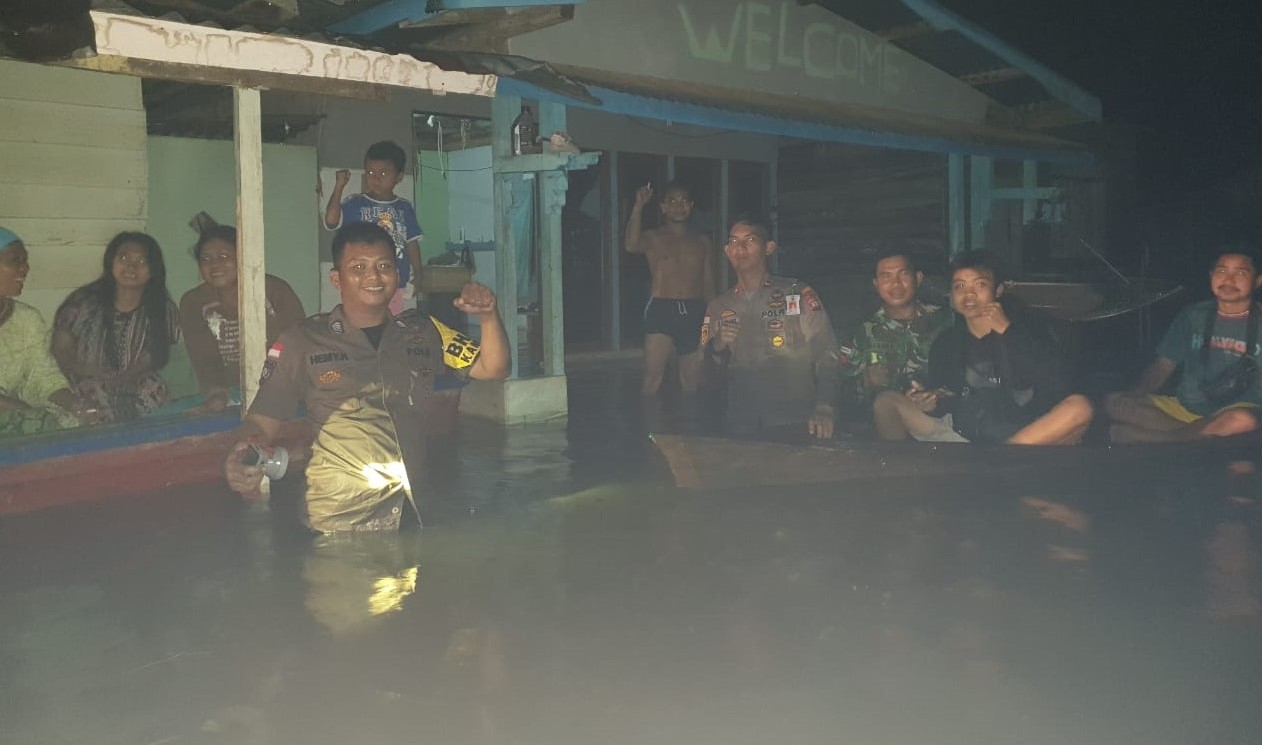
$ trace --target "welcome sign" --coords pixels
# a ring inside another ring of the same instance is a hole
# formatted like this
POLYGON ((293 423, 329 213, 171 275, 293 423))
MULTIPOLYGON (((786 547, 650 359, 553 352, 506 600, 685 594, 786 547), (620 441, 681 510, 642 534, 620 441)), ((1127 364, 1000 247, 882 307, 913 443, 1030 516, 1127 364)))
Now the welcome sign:
POLYGON ((576 6, 572 21, 510 40, 511 53, 554 63, 632 75, 784 95, 796 95, 827 102, 851 103, 965 121, 983 122, 989 99, 952 76, 902 51, 896 46, 842 18, 816 6, 800 6, 793 0, 637 0, 589 0, 576 6))

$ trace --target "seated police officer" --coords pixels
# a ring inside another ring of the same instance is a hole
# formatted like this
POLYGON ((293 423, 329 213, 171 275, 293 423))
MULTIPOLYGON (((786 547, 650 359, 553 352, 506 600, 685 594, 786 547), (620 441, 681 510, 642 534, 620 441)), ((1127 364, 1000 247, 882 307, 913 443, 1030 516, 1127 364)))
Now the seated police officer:
POLYGON ((324 532, 397 529, 406 500, 416 509, 415 485, 419 484, 425 451, 424 403, 444 365, 458 375, 483 380, 505 379, 510 371, 510 351, 493 292, 480 284, 468 283, 453 304, 480 321, 482 345, 430 318, 409 310, 395 317, 387 309, 398 284, 393 239, 378 225, 363 223, 343 226, 333 239, 331 281, 340 294, 342 303, 330 313, 311 316, 283 332, 267 354, 258 391, 224 465, 230 487, 246 496, 257 494, 264 473, 263 466, 244 464, 251 444, 267 446, 278 436, 283 420, 294 418, 302 405, 315 437, 305 469, 305 523, 313 530, 324 532))

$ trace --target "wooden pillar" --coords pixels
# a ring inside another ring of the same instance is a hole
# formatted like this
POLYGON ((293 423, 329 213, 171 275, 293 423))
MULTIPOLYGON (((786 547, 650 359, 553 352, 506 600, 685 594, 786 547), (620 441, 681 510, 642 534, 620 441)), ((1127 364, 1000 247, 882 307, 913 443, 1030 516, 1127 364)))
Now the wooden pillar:
POLYGON ((968 221, 966 211, 965 163, 963 153, 949 153, 948 158, 948 258, 953 258, 966 249, 967 241, 968 221))
MULTIPOLYGON (((768 165, 768 173, 766 185, 767 195, 766 203, 769 209, 767 217, 770 221, 770 227, 772 234, 772 239, 779 243, 779 224, 778 201, 779 196, 778 171, 778 149, 774 158, 768 165)), ((771 266, 773 273, 779 273, 780 267, 781 249, 771 255, 771 266)))
POLYGON ((993 179, 993 159, 985 156, 970 156, 970 162, 970 225, 969 248, 976 250, 986 248, 986 229, 990 220, 993 179))
POLYGON ((619 156, 618 151, 610 151, 607 156, 609 183, 609 212, 610 216, 607 283, 609 288, 608 296, 610 349, 616 351, 621 349, 621 265, 623 253, 623 228, 620 209, 619 156))
POLYGON ((1024 160, 1023 164, 1022 179, 1022 187, 1028 194, 1022 201, 1022 209, 1023 225, 1027 225, 1033 222, 1036 216, 1038 200, 1034 195, 1038 185, 1038 162, 1033 160, 1024 160))
MULTIPOLYGON (((541 222, 540 239, 540 285, 542 322, 544 375, 564 375, 564 354, 563 262, 562 255, 563 234, 562 215, 568 188, 568 173, 561 170, 540 173, 540 201, 539 218, 541 222)), ((552 133, 567 130, 567 110, 564 105, 550 102, 540 102, 540 133, 546 140, 552 133)))
POLYGON ((726 244, 728 233, 729 224, 732 217, 730 201, 730 161, 725 158, 720 161, 720 175, 719 212, 720 216, 719 239, 719 247, 715 259, 719 284, 719 288, 714 288, 717 294, 727 290, 730 285, 730 266, 722 247, 726 244))
MULTIPOLYGON (((519 357, 517 309, 518 305, 517 286, 516 247, 510 218, 511 200, 510 179, 522 178, 521 174, 495 172, 493 176, 494 188, 496 296, 503 319, 512 356, 512 369, 510 377, 517 378, 519 357)), ((511 129, 513 121, 521 111, 521 98, 511 96, 498 96, 492 99, 492 148, 493 160, 511 156, 511 129)))
POLYGON ((266 316, 263 199, 261 101, 259 89, 235 87, 234 92, 234 135, 237 195, 238 309, 240 329, 242 413, 244 415, 258 390, 260 375, 266 355, 266 316))

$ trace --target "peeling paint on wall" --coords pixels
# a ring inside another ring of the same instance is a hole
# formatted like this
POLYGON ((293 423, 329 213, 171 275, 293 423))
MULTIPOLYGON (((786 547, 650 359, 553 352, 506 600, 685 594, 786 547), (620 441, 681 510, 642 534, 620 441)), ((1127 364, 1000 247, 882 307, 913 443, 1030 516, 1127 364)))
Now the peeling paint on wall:
POLYGON ((326 79, 431 91, 437 93, 459 93, 493 97, 497 77, 449 71, 407 55, 393 55, 369 50, 355 49, 288 37, 211 28, 149 18, 126 16, 94 11, 91 15, 95 25, 98 54, 149 61, 326 79))

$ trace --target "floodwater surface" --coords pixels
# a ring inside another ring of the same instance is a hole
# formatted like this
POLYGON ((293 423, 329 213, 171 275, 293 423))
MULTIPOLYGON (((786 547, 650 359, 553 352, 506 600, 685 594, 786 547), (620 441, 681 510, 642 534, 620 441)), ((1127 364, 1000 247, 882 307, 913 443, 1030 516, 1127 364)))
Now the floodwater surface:
POLYGON ((1252 462, 1209 465, 1174 475, 1104 473, 1069 490, 1045 481, 997 486, 983 472, 932 487, 856 484, 709 492, 676 490, 644 438, 634 410, 634 381, 576 374, 569 422, 497 430, 465 423, 457 442, 440 450, 425 509, 426 528, 387 536, 307 537, 292 529, 283 506, 244 505, 220 487, 31 514, 0 521, 0 742, 27 745, 422 743, 563 744, 576 743, 1117 744, 1262 743, 1262 627, 1259 623, 1258 530, 1252 462))

